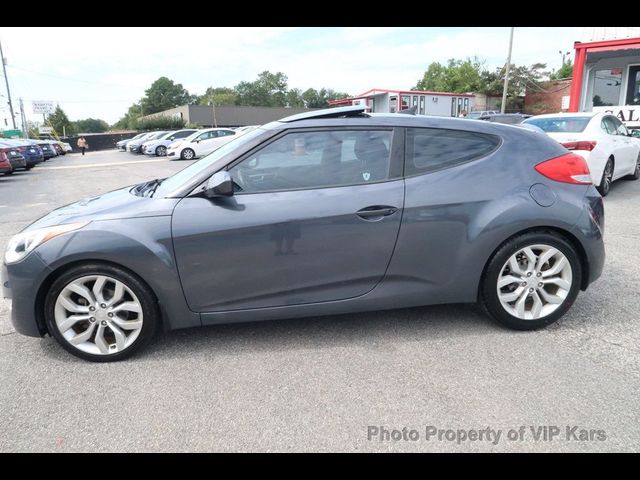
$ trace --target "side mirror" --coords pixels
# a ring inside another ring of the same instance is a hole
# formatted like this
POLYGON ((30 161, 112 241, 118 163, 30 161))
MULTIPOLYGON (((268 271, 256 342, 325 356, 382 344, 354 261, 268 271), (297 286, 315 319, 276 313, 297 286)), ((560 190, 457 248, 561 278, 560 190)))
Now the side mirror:
POLYGON ((204 190, 204 194, 207 198, 224 197, 233 196, 233 181, 228 171, 221 171, 214 174, 207 182, 204 190))
POLYGON ((631 130, 629 136, 635 138, 640 138, 640 129, 633 129, 635 130, 631 130))

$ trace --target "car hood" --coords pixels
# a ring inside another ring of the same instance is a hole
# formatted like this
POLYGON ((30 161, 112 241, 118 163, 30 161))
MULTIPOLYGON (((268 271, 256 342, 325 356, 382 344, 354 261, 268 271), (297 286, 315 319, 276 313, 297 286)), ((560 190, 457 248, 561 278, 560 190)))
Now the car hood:
POLYGON ((85 198, 74 203, 55 209, 29 226, 27 230, 61 224, 86 221, 98 221, 159 216, 170 216, 175 206, 180 199, 172 199, 140 197, 131 193, 134 186, 124 188, 99 195, 85 198))

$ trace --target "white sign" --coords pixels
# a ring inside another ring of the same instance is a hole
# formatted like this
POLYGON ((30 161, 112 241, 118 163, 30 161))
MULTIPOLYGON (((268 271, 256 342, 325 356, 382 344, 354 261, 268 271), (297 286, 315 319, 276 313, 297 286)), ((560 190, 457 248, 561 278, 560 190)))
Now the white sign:
POLYGON ((563 95, 561 101, 561 109, 564 110, 568 110, 569 108, 570 100, 570 96, 568 95, 563 95))
POLYGON ((604 106, 600 107, 593 107, 593 112, 605 112, 616 116, 629 128, 640 128, 640 106, 604 106))
POLYGON ((55 109, 55 105, 53 101, 32 101, 33 111, 34 114, 49 114, 53 113, 55 109))
POLYGON ((39 133, 42 134, 51 134, 53 133, 53 129, 52 127, 48 127, 40 126, 39 129, 39 133))

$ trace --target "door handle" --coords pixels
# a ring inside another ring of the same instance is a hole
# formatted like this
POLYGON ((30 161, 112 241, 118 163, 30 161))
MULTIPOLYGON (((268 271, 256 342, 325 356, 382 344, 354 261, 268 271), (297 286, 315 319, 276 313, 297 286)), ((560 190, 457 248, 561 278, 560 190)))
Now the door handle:
POLYGON ((379 218, 384 216, 388 216, 394 214, 398 210, 396 207, 386 206, 371 206, 361 209, 355 214, 364 219, 379 218))

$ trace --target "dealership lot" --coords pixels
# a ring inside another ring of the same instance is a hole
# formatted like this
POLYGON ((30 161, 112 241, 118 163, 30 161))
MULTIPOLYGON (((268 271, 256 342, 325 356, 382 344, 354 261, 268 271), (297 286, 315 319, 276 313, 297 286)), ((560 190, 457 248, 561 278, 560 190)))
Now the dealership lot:
MULTIPOLYGON (((0 451, 310 450, 356 450, 521 451, 573 450, 596 451, 638 450, 640 446, 640 320, 637 297, 640 286, 640 271, 635 254, 640 241, 640 182, 619 181, 605 200, 607 261, 603 277, 583 294, 565 317, 547 330, 527 333, 508 331, 494 325, 472 306, 456 305, 195 329, 162 335, 147 349, 129 361, 112 364, 91 364, 70 356, 50 338, 34 339, 15 334, 8 318, 8 302, 0 299, 0 451), (557 427, 560 433, 552 438, 534 435, 542 427, 557 427), (514 440, 507 439, 509 430, 521 431, 525 434, 514 440), (580 430, 599 432, 581 441, 580 430)), ((189 164, 112 152, 92 152, 85 156, 58 157, 28 172, 0 178, 0 245, 3 249, 10 236, 54 207, 140 181, 166 176, 189 164)))

